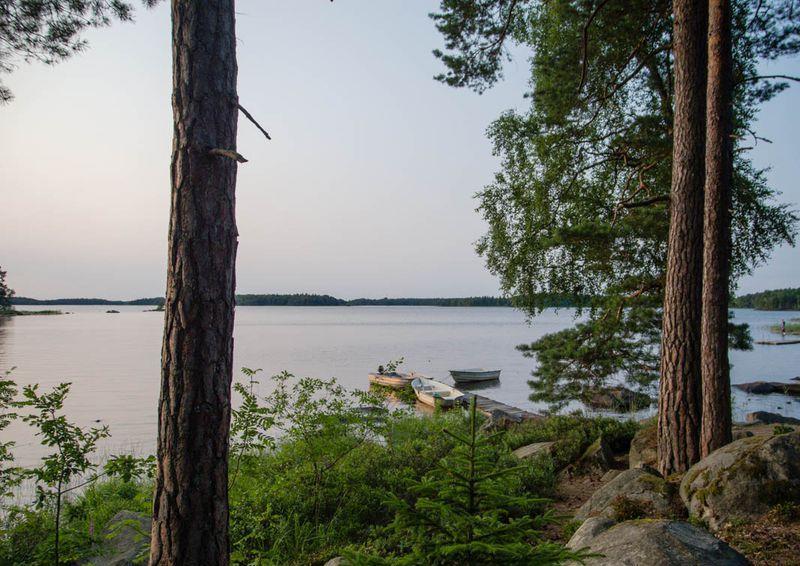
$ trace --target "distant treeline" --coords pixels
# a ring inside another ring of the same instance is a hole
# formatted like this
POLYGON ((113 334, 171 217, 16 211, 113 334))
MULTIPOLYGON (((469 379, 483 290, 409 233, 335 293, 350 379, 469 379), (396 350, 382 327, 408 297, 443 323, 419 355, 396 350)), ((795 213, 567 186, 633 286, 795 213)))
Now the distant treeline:
POLYGON ((72 298, 50 299, 36 299, 25 297, 15 297, 11 298, 11 305, 132 305, 136 306, 143 305, 163 305, 166 300, 162 297, 144 298, 127 301, 117 300, 111 300, 95 298, 72 298))
MULTIPOLYGON (((307 294, 245 294, 236 296, 236 303, 240 306, 429 306, 452 307, 513 307, 513 299, 486 296, 455 298, 395 298, 343 300, 329 295, 307 294)), ((129 301, 121 301, 87 298, 71 298, 42 300, 23 297, 12 297, 12 304, 19 305, 164 305, 164 298, 146 298, 129 301)), ((567 307, 576 306, 577 302, 569 297, 548 296, 543 299, 543 305, 551 307, 567 307)), ((586 303, 582 300, 578 302, 586 303)))
POLYGON ((305 294, 245 294, 243 295, 236 295, 236 304, 240 306, 342 306, 347 304, 347 302, 329 295, 305 294))
POLYGON ((367 299, 363 298, 347 301, 347 304, 351 306, 431 306, 454 307, 505 307, 512 306, 511 299, 484 296, 482 297, 448 298, 395 298, 367 299))
POLYGON ((751 308, 759 310, 800 310, 800 288, 769 290, 757 293, 743 295, 735 298, 733 302, 733 306, 739 308, 751 308))

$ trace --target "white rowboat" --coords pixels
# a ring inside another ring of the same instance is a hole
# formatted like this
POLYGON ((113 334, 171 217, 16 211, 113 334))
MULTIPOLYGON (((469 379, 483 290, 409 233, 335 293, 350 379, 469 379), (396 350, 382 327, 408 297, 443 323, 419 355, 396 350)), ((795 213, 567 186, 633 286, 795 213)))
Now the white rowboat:
POLYGON ((450 370, 450 374, 456 383, 467 383, 494 380, 499 379, 501 370, 489 370, 476 368, 474 369, 450 370))
POLYGON ((409 385, 414 379, 413 374, 406 374, 396 373, 370 373, 368 377, 370 383, 378 384, 379 385, 396 389, 400 389, 409 385))
POLYGON ((452 407, 459 398, 463 396, 462 392, 446 384, 424 377, 416 377, 411 384, 417 398, 421 402, 430 406, 452 407))

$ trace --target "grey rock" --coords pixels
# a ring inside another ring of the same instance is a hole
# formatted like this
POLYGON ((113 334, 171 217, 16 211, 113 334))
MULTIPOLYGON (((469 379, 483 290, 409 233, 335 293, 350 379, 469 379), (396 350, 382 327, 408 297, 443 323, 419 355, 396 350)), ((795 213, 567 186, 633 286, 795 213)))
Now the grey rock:
POLYGON ((602 409, 620 412, 628 412, 648 408, 654 400, 646 394, 634 391, 625 387, 610 387, 592 391, 585 396, 583 400, 586 404, 594 409, 602 409))
POLYGON ((578 510, 575 515, 576 519, 582 520, 592 517, 602 517, 610 519, 616 519, 614 505, 618 499, 625 499, 635 502, 644 510, 647 516, 654 517, 669 517, 674 511, 673 501, 668 484, 661 476, 643 468, 634 468, 622 472, 609 482, 598 489, 578 510))
POLYGON ((347 562, 345 558, 343 557, 336 557, 327 561, 324 565, 325 566, 347 566, 347 562))
POLYGON ((733 386, 750 394, 763 394, 778 393, 788 395, 800 395, 800 384, 795 383, 757 381, 752 383, 736 384, 733 386))
POLYGON ((734 429, 732 432, 732 440, 737 440, 754 436, 754 432, 752 431, 740 429, 734 429))
POLYGON ((601 475, 613 467, 613 452, 608 442, 601 436, 588 447, 579 459, 568 466, 563 472, 570 476, 577 475, 596 474, 601 475))
POLYGON ((714 532, 734 519, 752 520, 765 512, 772 506, 800 493, 800 432, 773 436, 755 436, 735 441, 713 452, 686 472, 680 486, 680 495, 692 515, 704 520, 714 532))
POLYGON ((779 424, 789 424, 800 425, 800 419, 789 417, 774 413, 763 411, 755 411, 747 414, 745 418, 748 423, 779 424))
POLYGON ((603 517, 592 517, 585 520, 575 532, 568 542, 569 547, 576 550, 579 549, 589 547, 594 539, 600 534, 616 524, 614 520, 603 517))
POLYGON ((130 566, 147 562, 146 556, 149 545, 149 539, 151 523, 151 518, 142 514, 129 511, 120 511, 110 520, 104 533, 105 541, 98 550, 97 556, 89 560, 88 564, 92 566, 130 566))
POLYGON ((657 428, 655 424, 642 428, 635 435, 631 442, 629 454, 629 468, 635 468, 645 465, 653 467, 657 466, 657 428))
POLYGON ((554 440, 547 442, 542 442, 530 444, 519 448, 512 452, 513 455, 520 459, 527 459, 536 457, 542 454, 550 454, 555 444, 554 440))
POLYGON ((622 473, 622 470, 615 469, 611 469, 606 472, 601 478, 601 482, 605 483, 609 482, 622 473))
POLYGON ((603 556, 586 559, 585 566, 743 566, 749 564, 746 558, 706 531, 688 523, 663 520, 636 520, 616 524, 606 519, 588 519, 574 534, 566 546, 573 550, 586 548, 603 556))

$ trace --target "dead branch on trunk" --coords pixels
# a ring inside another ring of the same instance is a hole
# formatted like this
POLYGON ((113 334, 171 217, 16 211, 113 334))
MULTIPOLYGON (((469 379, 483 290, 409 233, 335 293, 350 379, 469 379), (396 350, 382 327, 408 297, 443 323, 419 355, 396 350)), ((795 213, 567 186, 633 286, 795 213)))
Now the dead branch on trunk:
POLYGON ((265 136, 268 140, 272 139, 268 132, 258 123, 255 119, 244 107, 237 103, 238 109, 244 114, 246 118, 254 124, 265 136))
POLYGON ((214 148, 208 151, 210 154, 218 156, 223 157, 236 161, 240 163, 246 163, 248 160, 243 156, 235 151, 226 149, 214 148))

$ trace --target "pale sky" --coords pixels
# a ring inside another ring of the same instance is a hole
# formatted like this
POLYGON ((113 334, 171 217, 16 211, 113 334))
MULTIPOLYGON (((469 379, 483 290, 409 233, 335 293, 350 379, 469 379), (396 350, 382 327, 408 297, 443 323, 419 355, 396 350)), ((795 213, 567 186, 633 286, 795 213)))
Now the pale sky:
MULTIPOLYGON (((443 42, 427 16, 439 3, 416 0, 238 1, 239 100, 273 135, 270 143, 240 116, 238 150, 251 161, 238 167, 237 212, 240 239, 237 272, 237 292, 323 292, 342 297, 498 295, 498 285, 472 247, 485 230, 472 195, 490 181, 497 166, 484 130, 505 108, 524 108, 528 66, 523 54, 506 66, 506 80, 483 95, 442 85, 431 79, 442 67, 430 52, 443 42)), ((18 98, 0 111, 0 263, 9 273, 9 282, 19 295, 46 298, 73 296, 123 298, 164 295, 169 204, 169 165, 172 128, 169 11, 166 2, 153 10, 138 9, 136 24, 118 24, 88 33, 89 50, 55 67, 22 64, 14 74, 2 77, 18 98)), ((797 133, 800 129, 800 88, 795 88, 764 107, 758 133, 776 142, 755 148, 756 165, 773 167, 770 179, 783 193, 782 202, 800 203, 797 133)), ((741 292, 800 285, 800 251, 789 248, 776 251, 770 264, 741 282, 741 292)), ((770 71, 800 75, 800 61, 793 59, 770 71)))

